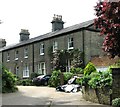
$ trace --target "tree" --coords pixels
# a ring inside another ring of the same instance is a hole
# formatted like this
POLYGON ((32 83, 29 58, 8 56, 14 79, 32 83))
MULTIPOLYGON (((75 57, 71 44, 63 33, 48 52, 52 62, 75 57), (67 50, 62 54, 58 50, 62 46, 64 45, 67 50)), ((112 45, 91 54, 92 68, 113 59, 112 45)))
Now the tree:
POLYGON ((103 44, 103 47, 102 47, 105 52, 110 53, 108 54, 112 57, 110 58, 114 58, 115 56, 119 56, 120 58, 120 0, 117 1, 119 2, 108 2, 102 1, 104 2, 99 1, 95 7, 96 15, 97 17, 94 22, 96 28, 99 28, 101 30, 100 34, 102 35, 106 35, 105 36, 103 44))

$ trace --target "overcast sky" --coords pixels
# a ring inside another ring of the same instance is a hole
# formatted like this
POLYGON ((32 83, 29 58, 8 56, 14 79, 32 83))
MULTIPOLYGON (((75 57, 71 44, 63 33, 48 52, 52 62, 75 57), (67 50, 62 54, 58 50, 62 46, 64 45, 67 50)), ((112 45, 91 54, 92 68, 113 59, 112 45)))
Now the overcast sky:
POLYGON ((54 15, 55 14, 62 15, 63 21, 65 22, 64 27, 68 27, 72 25, 80 23, 95 18, 94 12, 95 14, 94 7, 96 4, 97 0, 0 0, 0 19, 4 23, 0 24, 0 38, 6 39, 8 45, 16 43, 20 42, 19 41, 19 34, 22 28, 23 29, 28 29, 30 33, 30 38, 32 38, 46 33, 51 32, 52 28, 51 22, 54 15))

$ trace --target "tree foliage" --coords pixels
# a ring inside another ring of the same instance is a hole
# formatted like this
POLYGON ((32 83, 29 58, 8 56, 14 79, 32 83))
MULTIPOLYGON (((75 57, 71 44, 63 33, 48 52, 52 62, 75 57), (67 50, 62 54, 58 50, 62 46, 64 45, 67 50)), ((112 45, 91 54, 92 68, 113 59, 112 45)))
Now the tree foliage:
POLYGON ((95 7, 96 14, 97 18, 95 19, 94 23, 96 27, 97 28, 101 29, 101 35, 106 35, 103 43, 103 49, 104 51, 109 53, 109 56, 110 54, 113 59, 115 56, 119 56, 120 58, 120 0, 117 1, 119 2, 104 2, 106 1, 101 2, 101 1, 97 3, 97 5, 95 7))

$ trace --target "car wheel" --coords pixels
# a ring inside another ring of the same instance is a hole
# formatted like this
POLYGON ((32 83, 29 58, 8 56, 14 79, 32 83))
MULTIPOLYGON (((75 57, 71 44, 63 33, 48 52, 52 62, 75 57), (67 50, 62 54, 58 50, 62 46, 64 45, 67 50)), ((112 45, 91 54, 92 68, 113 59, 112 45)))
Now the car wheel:
POLYGON ((47 80, 46 82, 45 80, 44 85, 47 86, 48 84, 47 80))

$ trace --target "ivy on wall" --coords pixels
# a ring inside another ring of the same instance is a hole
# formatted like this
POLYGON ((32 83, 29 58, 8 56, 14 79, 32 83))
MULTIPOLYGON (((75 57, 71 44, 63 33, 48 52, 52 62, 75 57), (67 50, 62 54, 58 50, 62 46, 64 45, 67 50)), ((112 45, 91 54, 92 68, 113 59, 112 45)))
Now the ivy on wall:
POLYGON ((62 72, 66 71, 66 67, 68 66, 67 63, 68 60, 72 61, 71 62, 71 67, 75 67, 75 68, 79 67, 83 67, 84 66, 83 59, 83 52, 82 52, 78 49, 74 49, 70 50, 57 50, 54 52, 49 51, 51 52, 49 53, 51 58, 51 62, 53 70, 61 70, 62 72))

